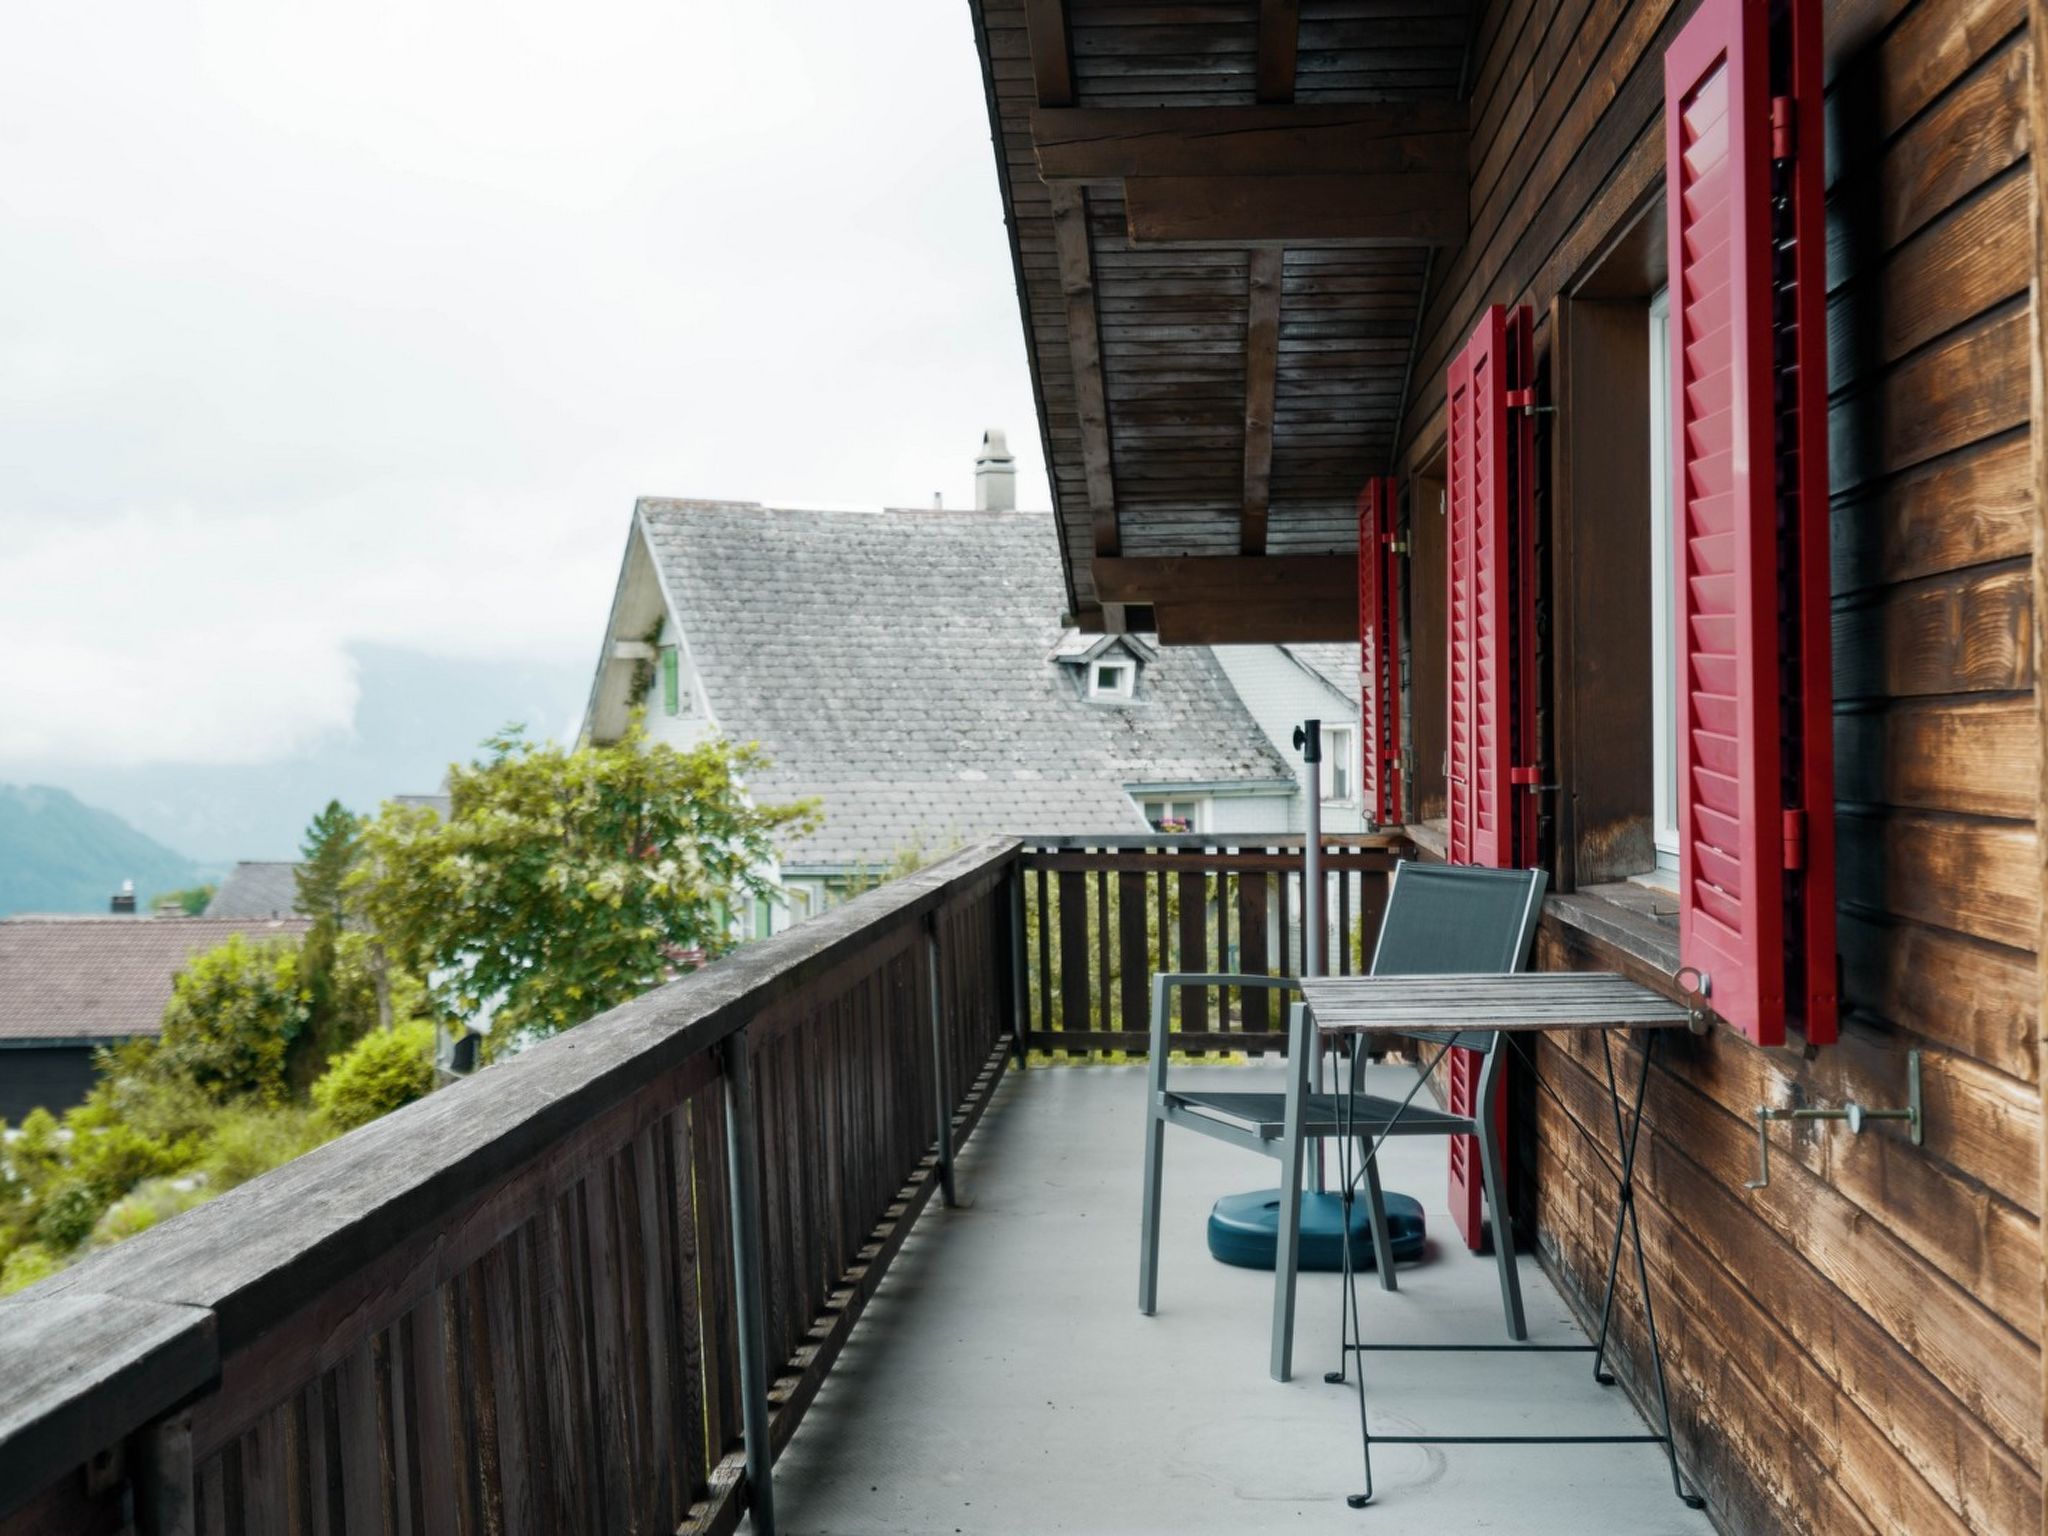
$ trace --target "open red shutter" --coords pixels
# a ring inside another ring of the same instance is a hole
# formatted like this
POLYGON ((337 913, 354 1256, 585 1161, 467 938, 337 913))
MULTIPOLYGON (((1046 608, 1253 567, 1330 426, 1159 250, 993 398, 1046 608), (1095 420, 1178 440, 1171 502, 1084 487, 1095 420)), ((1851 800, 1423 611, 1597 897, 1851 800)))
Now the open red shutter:
POLYGON ((1453 358, 1448 372, 1446 476, 1447 570, 1447 734, 1446 792, 1448 862, 1473 863, 1473 692, 1474 626, 1472 584, 1472 546, 1475 530, 1473 507, 1473 443, 1476 410, 1469 348, 1453 358))
POLYGON ((1827 600, 1824 256, 1820 158, 1819 0, 1781 7, 1775 37, 1768 7, 1754 0, 1706 0, 1665 56, 1676 520, 1676 613, 1680 687, 1680 932, 1682 961, 1705 976, 1713 1009, 1757 1044, 1783 1044, 1789 1000, 1816 1044, 1834 1039, 1831 696, 1827 600))
POLYGON ((1404 820, 1402 769, 1402 732, 1400 559, 1403 547, 1398 538, 1397 481, 1389 477, 1379 480, 1381 517, 1379 568, 1383 582, 1381 601, 1383 704, 1380 794, 1376 819, 1383 824, 1398 824, 1404 820))
POLYGON ((1511 621, 1509 615, 1509 446, 1507 429, 1505 309, 1497 305, 1488 309, 1467 347, 1472 383, 1470 534, 1468 539, 1472 617, 1471 863, 1505 868, 1515 863, 1509 780, 1511 724, 1511 621))
POLYGON ((1382 741, 1384 620, 1378 479, 1370 480, 1358 495, 1358 604, 1360 644, 1361 774, 1361 804, 1369 818, 1377 819, 1382 796, 1384 746, 1382 741))
POLYGON ((1359 532, 1360 691, 1363 746, 1362 804, 1369 818, 1379 825, 1399 820, 1400 680, 1397 570, 1394 564, 1395 481, 1381 476, 1368 481, 1358 500, 1359 532))

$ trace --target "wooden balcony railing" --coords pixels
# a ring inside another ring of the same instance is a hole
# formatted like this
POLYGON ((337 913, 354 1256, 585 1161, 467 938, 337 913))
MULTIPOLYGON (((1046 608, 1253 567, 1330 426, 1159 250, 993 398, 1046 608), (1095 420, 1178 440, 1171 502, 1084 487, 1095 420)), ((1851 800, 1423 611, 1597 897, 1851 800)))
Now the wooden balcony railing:
POLYGON ((749 1498, 744 1446, 785 1443, 902 1238, 987 1100, 1011 1033, 1014 842, 981 845, 737 954, 326 1146, 0 1304, 0 1532, 338 1532, 731 1531, 749 1498), (757 1339, 766 1374, 744 1362, 742 1341, 757 1339))
MULTIPOLYGON (((1309 936, 1302 923, 1302 836, 1159 835, 1111 839, 1076 837, 1026 839, 1021 861, 1025 887, 1027 992, 1023 1041, 1030 1049, 1071 1054, 1147 1051, 1150 1025, 1150 976, 1160 971, 1301 975, 1309 936)), ((1376 937, 1392 866, 1408 845, 1397 835, 1324 836, 1325 969, 1343 975, 1363 968, 1376 937)), ((1267 989, 1189 988, 1175 993, 1171 1020, 1176 1048, 1193 1052, 1279 1052, 1285 1044, 1283 1003, 1267 989)))
MULTIPOLYGON (((908 1229, 935 1189, 950 1192, 952 1151, 976 1123, 1009 1051, 1141 1051, 1153 968, 1300 969, 1300 838, 990 841, 856 899, 425 1099, 0 1303, 0 1536, 63 1533, 732 1531, 749 1505, 770 1529, 768 1456, 787 1441, 908 1229)), ((1397 842, 1384 837, 1329 839, 1327 904, 1340 970, 1370 951, 1397 842)), ((1186 994, 1175 1040, 1185 1050, 1273 1050, 1284 1038, 1261 993, 1186 994)))

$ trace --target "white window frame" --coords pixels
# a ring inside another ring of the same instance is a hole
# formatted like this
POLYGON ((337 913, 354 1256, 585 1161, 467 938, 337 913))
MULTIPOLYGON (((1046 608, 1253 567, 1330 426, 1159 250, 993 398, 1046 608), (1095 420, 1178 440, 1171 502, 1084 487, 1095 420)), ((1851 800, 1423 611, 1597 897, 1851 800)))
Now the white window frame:
POLYGON ((1201 833, 1207 830, 1207 800, 1174 797, 1148 796, 1141 801, 1141 810, 1147 822, 1156 828, 1159 821, 1167 819, 1183 819, 1188 822, 1188 833, 1201 833))
POLYGON ((1324 736, 1322 761, 1319 766, 1319 790, 1322 802, 1344 804, 1356 799, 1361 779, 1357 729, 1349 725, 1326 725, 1323 729, 1324 736), (1343 774, 1340 782, 1338 771, 1341 767, 1343 774))
POLYGON ((1129 700, 1134 696, 1136 664, 1128 659, 1098 659, 1088 662, 1088 698, 1093 699, 1129 700), (1112 686, 1104 686, 1101 681, 1103 672, 1114 672, 1116 680, 1112 686))
POLYGON ((1648 309, 1649 390, 1650 646, 1652 677, 1653 789, 1652 828, 1657 873, 1675 880, 1679 865, 1679 711, 1676 666, 1675 519, 1677 502, 1672 445, 1670 314, 1668 289, 1654 295, 1648 309))

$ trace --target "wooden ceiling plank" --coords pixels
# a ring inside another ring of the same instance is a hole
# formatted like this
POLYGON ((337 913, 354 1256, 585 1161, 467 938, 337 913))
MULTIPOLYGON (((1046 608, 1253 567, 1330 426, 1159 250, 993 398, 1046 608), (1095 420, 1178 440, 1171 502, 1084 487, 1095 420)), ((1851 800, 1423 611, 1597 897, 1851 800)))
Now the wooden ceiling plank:
POLYGON ((1139 176, 1259 176, 1420 172, 1463 175, 1467 145, 1465 105, 1454 100, 1389 103, 1175 107, 1043 107, 1032 114, 1033 149, 1043 179, 1111 182, 1139 176))
POLYGON ((1355 589, 1348 599, 1199 605, 1167 604, 1151 609, 1153 626, 1163 645, 1288 644, 1356 641, 1358 633, 1355 589))
POLYGON ((1246 388, 1245 393, 1241 551, 1245 556, 1263 555, 1266 545, 1274 437, 1274 417, 1278 372, 1280 303, 1283 281, 1283 253, 1276 249, 1253 251, 1249 261, 1248 316, 1245 341, 1246 388))
POLYGON ((1069 106, 1074 100, 1073 75, 1064 0, 1024 0, 1034 87, 1040 106, 1069 106))
POLYGON ((1260 0, 1258 15, 1256 93, 1261 102, 1275 103, 1292 101, 1295 89, 1300 20, 1300 0, 1260 0))
POLYGON ((1052 188, 1052 213, 1066 316, 1068 346, 1093 528, 1093 547, 1097 555, 1116 555, 1120 546, 1109 419, 1104 387, 1085 190, 1066 186, 1052 188))
POLYGON ((1134 245, 1200 244, 1234 246, 1449 246, 1461 242, 1467 229, 1466 184, 1462 174, 1400 173, 1348 175, 1133 177, 1124 183, 1129 238, 1134 245))

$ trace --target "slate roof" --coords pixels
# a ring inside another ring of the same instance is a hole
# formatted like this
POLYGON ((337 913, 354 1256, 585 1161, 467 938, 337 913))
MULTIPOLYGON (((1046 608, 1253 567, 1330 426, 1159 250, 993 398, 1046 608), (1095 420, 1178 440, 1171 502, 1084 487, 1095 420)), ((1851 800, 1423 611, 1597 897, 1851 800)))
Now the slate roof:
POLYGON ((0 1045, 43 1041, 112 1040, 156 1033, 176 974, 193 955, 213 948, 238 931, 253 941, 301 937, 311 924, 301 917, 273 921, 175 917, 42 916, 0 920, 0 1045))
POLYGON ((1074 668, 1049 659, 1063 639, 1063 593, 1052 516, 1046 512, 806 511, 727 503, 642 499, 636 513, 720 728, 735 741, 759 741, 774 764, 749 787, 764 802, 812 794, 824 800, 825 828, 784 850, 790 866, 885 863, 913 843, 932 851, 993 832, 1146 830, 1123 789, 1131 784, 1268 785, 1291 791, 1293 779, 1206 647, 1161 648, 1142 670, 1133 702, 1108 706, 1083 699, 1074 668))
POLYGON ((1296 643, 1283 647, 1292 657, 1345 697, 1357 702, 1361 664, 1361 651, 1359 645, 1343 643, 1296 643))
POLYGON ((280 918, 297 914, 296 872, 300 865, 289 861, 241 861, 236 863, 217 888, 206 909, 205 916, 227 918, 280 918))

